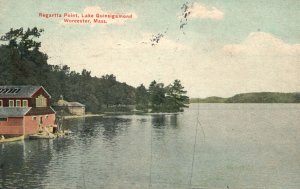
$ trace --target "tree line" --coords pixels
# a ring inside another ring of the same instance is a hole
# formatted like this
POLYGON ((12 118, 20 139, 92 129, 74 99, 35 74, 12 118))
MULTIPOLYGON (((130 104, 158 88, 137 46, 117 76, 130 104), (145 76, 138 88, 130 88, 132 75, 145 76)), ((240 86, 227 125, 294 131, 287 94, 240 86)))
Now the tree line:
POLYGON ((35 40, 40 37, 43 30, 35 27, 26 29, 21 28, 17 29, 13 29, 1 36, 0 40, 4 42, 0 47, 0 85, 43 85, 52 97, 52 103, 57 101, 62 94, 66 100, 73 101, 77 101, 86 105, 87 112, 97 112, 111 110, 111 107, 122 107, 129 105, 136 105, 137 109, 145 111, 149 109, 153 111, 165 111, 174 112, 182 110, 188 98, 179 80, 175 80, 173 84, 164 87, 164 84, 153 81, 147 89, 142 85, 137 88, 132 87, 124 82, 119 82, 113 74, 109 74, 99 77, 92 77, 90 71, 83 69, 80 73, 70 70, 70 67, 66 65, 51 65, 47 63, 48 55, 40 51, 41 43, 35 40))

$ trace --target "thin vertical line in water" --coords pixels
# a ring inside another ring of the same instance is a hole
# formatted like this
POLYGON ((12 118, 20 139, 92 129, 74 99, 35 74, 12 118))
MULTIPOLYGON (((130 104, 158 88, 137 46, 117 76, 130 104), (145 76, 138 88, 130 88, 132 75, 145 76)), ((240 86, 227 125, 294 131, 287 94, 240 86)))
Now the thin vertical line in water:
POLYGON ((83 188, 86 189, 86 183, 84 174, 85 174, 83 163, 83 159, 82 158, 84 157, 80 156, 81 157, 80 160, 81 173, 83 181, 83 188))
MULTIPOLYGON (((5 171, 5 167, 4 169, 5 163, 5 159, 4 157, 4 162, 1 161, 0 164, 1 176, 1 180, 2 180, 0 188, 1 188, 1 185, 3 189, 5 188, 5 179, 6 181, 5 174, 6 176, 5 171)), ((3 147, 1 144, 1 154, 3 154, 3 147)))
POLYGON ((152 186, 152 126, 150 123, 150 163, 149 178, 149 184, 148 188, 151 188, 152 186))
POLYGON ((203 142, 205 142, 206 134, 205 136, 204 128, 199 119, 199 116, 198 117, 197 119, 198 123, 199 127, 200 126, 203 136, 203 142))
MULTIPOLYGON (((85 189, 86 189, 86 185, 84 173, 83 168, 82 162, 81 160, 81 164, 82 168, 81 166, 82 172, 83 182, 84 186, 83 184, 84 188, 85 189)), ((81 156, 81 158, 82 158, 82 157, 81 156)))
MULTIPOLYGON (((23 162, 26 162, 26 152, 25 139, 25 135, 22 136, 24 136, 22 141, 23 147, 23 162)), ((23 166, 21 173, 23 177, 24 179, 25 177, 26 168, 25 170, 23 166)), ((24 188, 25 188, 24 184, 24 180, 23 179, 22 186, 24 188)))
POLYGON ((198 100, 197 107, 197 121, 195 131, 195 136, 194 140, 193 153, 192 163, 190 177, 189 184, 189 188, 191 188, 192 184, 193 173, 194 163, 195 156, 195 152, 197 141, 198 126, 200 122, 199 121, 199 102, 198 100))

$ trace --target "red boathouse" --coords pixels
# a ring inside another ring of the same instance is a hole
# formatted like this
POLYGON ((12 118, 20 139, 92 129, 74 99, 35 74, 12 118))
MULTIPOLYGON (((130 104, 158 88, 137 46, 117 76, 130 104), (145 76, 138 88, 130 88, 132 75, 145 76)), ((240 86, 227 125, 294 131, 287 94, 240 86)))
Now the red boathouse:
POLYGON ((9 136, 17 136, 34 134, 42 130, 48 130, 49 132, 53 132, 53 128, 56 128, 55 121, 55 112, 50 106, 50 99, 51 97, 47 91, 41 86, 0 86, 0 135, 9 136))

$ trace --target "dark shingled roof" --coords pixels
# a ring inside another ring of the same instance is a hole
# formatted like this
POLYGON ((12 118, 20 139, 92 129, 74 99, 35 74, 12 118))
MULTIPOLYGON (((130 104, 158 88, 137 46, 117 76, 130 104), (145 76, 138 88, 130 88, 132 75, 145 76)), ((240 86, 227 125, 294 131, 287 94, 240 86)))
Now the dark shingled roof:
POLYGON ((27 108, 23 107, 1 107, 0 110, 0 118, 15 117, 22 117, 32 108, 30 107, 25 107, 27 108))
POLYGON ((33 109, 32 107, 28 113, 25 114, 28 115, 39 115, 52 114, 57 113, 50 107, 33 107, 33 109))
MULTIPOLYGON (((35 92, 41 88, 43 88, 42 86, 38 86, 24 85, 25 86, 19 85, 21 86, 0 86, 0 98, 30 98, 35 92)), ((48 95, 50 96, 47 92, 46 90, 45 90, 48 95)))

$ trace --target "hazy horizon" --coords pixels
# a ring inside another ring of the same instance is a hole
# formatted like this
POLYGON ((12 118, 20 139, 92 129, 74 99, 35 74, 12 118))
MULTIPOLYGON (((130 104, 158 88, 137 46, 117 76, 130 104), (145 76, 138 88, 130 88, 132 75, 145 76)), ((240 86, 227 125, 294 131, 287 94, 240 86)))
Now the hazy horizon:
POLYGON ((66 64, 73 70, 80 72, 84 68, 91 71, 93 76, 100 76, 106 74, 115 74, 117 80, 136 87, 143 83, 146 87, 154 80, 168 84, 177 79, 181 80, 190 97, 203 98, 211 96, 229 97, 238 94, 258 91, 283 92, 287 93, 300 91, 300 44, 299 40, 300 28, 300 1, 288 0, 284 1, 275 0, 270 3, 258 0, 248 1, 201 0, 188 2, 188 18, 181 20, 184 9, 180 9, 186 1, 182 0, 175 1, 167 0, 162 2, 153 0, 139 2, 132 0, 125 1, 119 0, 112 2, 102 0, 80 1, 62 1, 56 0, 34 1, 0 0, 1 35, 8 32, 10 28, 31 27, 36 27, 45 29, 40 39, 42 46, 41 50, 49 56, 48 63, 56 65, 66 64), (65 23, 62 18, 47 18, 39 16, 39 14, 65 14, 63 13, 82 14, 123 14, 130 15, 131 19, 112 19, 106 24, 76 24, 65 23), (158 43, 150 40, 162 34, 158 43))

